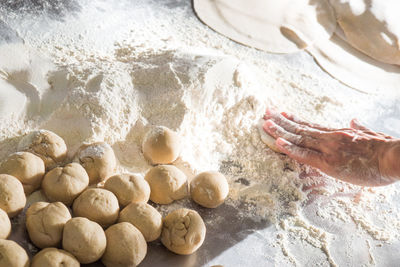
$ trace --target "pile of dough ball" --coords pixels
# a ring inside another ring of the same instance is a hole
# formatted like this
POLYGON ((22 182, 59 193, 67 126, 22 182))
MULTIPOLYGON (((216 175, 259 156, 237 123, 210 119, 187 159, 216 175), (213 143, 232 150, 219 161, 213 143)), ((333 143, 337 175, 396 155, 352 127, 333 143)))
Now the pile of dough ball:
POLYGON ((203 243, 206 233, 206 226, 200 215, 194 210, 183 208, 171 212, 163 218, 159 211, 147 201, 162 205, 169 204, 190 195, 195 202, 204 207, 215 208, 223 203, 229 192, 229 188, 226 178, 219 172, 203 172, 194 177, 189 184, 186 174, 172 164, 179 158, 182 143, 178 134, 163 126, 157 126, 150 130, 144 139, 142 145, 144 158, 153 166, 143 175, 128 173, 117 173, 117 161, 112 147, 103 142, 82 145, 71 159, 67 159, 67 147, 63 139, 53 132, 46 130, 34 131, 23 137, 18 146, 18 151, 11 154, 0 162, 0 256, 0 266, 63 266, 72 267, 95 262, 101 260, 105 266, 138 266, 147 254, 147 243, 160 239, 166 248, 177 254, 186 255, 194 253, 203 243), (33 193, 41 197, 32 203, 28 203, 25 216, 25 225, 31 242, 41 250, 30 261, 25 249, 12 240, 7 240, 12 230, 10 218, 17 216, 27 205, 27 196, 33 193))

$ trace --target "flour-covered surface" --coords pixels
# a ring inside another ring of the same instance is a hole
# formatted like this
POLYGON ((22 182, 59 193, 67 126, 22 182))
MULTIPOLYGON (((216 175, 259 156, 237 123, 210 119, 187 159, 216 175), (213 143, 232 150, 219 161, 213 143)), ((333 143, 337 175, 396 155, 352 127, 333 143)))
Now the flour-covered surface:
MULTIPOLYGON (((180 256, 167 251, 158 241, 149 243, 148 255, 140 266, 210 266, 216 264, 227 266, 373 266, 390 266, 398 263, 400 228, 400 192, 397 184, 380 188, 363 188, 338 182, 269 149, 260 140, 256 124, 267 106, 294 113, 308 120, 331 126, 345 127, 352 117, 357 117, 376 130, 400 136, 400 92, 378 91, 366 94, 345 86, 324 73, 307 53, 288 55, 274 55, 241 46, 217 34, 199 22, 192 11, 190 1, 60 1, 31 0, 27 1, 2 1, 0 5, 0 159, 15 151, 22 135, 36 129, 47 129, 55 132, 67 142, 70 160, 82 142, 104 141, 112 146, 119 162, 119 171, 129 171, 143 174, 150 168, 141 151, 141 141, 152 125, 165 125, 182 135, 183 149, 181 156, 175 164, 191 178, 200 171, 218 170, 225 174, 230 184, 230 192, 226 203, 215 209, 204 209, 187 199, 156 207, 164 215, 179 207, 195 208, 206 222, 207 233, 204 245, 192 256, 180 256)), ((25 218, 22 214, 13 220, 13 237, 33 255, 37 250, 28 240, 23 226, 25 218)), ((38 191, 30 199, 42 199, 38 191)))

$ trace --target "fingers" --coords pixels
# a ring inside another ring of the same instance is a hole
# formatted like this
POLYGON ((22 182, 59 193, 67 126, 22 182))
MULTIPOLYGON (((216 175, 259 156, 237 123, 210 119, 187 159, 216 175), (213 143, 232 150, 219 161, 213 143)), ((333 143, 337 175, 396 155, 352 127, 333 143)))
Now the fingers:
POLYGON ((363 131, 368 132, 375 132, 362 125, 361 124, 358 120, 354 118, 355 119, 352 119, 350 123, 350 127, 354 129, 363 131))
POLYGON ((297 124, 307 126, 311 128, 323 131, 332 131, 336 129, 325 127, 315 123, 305 122, 307 121, 302 120, 296 116, 285 112, 281 112, 281 115, 287 119, 297 124))
POLYGON ((286 118, 282 115, 276 112, 269 110, 267 110, 265 116, 264 114, 264 119, 267 120, 271 119, 273 121, 280 126, 285 129, 285 130, 294 134, 305 136, 310 136, 315 138, 319 138, 321 134, 320 130, 313 129, 307 126, 296 123, 286 118))
POLYGON ((272 120, 268 120, 264 123, 263 127, 265 131, 270 135, 276 139, 281 138, 282 138, 296 145, 301 146, 306 148, 310 148, 315 150, 319 150, 320 148, 319 142, 315 139, 311 137, 307 136, 298 135, 290 132, 273 121, 272 120))
POLYGON ((392 137, 390 136, 384 135, 386 134, 376 132, 364 126, 355 118, 351 120, 350 125, 351 128, 357 130, 363 131, 365 133, 370 135, 379 137, 387 139, 392 139, 392 137))
POLYGON ((263 126, 263 127, 266 132, 276 139, 280 137, 285 139, 295 144, 299 144, 300 142, 301 136, 288 132, 283 128, 275 123, 271 120, 266 120, 263 126))
POLYGON ((298 146, 282 138, 278 138, 275 143, 282 153, 284 153, 295 160, 301 163, 305 164, 318 168, 323 165, 322 162, 322 153, 309 149, 301 147, 298 146))

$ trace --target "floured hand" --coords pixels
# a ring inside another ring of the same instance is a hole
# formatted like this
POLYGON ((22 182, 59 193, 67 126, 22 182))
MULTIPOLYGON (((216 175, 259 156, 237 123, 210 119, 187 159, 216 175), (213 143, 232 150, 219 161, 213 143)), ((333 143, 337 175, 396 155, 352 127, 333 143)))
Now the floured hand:
POLYGON ((334 129, 306 122, 284 112, 280 113, 268 109, 264 117, 265 121, 263 127, 266 133, 267 133, 276 139, 276 145, 280 151, 299 162, 312 166, 331 176, 350 183, 365 186, 381 186, 390 184, 400 179, 400 140, 380 133, 377 133, 361 125, 357 120, 353 119, 350 124, 350 128, 334 129))

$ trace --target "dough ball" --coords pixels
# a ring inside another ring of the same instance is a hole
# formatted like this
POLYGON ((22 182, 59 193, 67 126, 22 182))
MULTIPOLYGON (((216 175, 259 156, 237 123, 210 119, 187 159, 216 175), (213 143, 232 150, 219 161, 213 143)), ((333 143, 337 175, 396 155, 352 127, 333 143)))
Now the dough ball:
POLYGON ((70 206, 76 197, 82 192, 86 189, 89 183, 89 178, 84 168, 80 164, 76 163, 70 163, 63 167, 56 167, 46 174, 42 182, 42 189, 48 199, 53 202, 58 201, 63 202, 65 205, 70 206))
POLYGON ((187 178, 185 174, 176 167, 171 165, 160 165, 150 169, 147 173, 145 177, 146 181, 149 183, 151 191, 150 196, 151 201, 160 204, 169 204, 176 200, 184 198, 187 194, 187 178))
POLYGON ((91 221, 86 218, 80 217, 76 217, 71 219, 66 223, 64 227, 62 244, 64 249, 72 254, 77 258, 80 263, 85 264, 91 263, 96 261, 102 257, 106 248, 106 237, 103 229, 98 223, 91 221))
POLYGON ((103 227, 107 227, 112 224, 115 223, 118 218, 119 213, 119 209, 118 200, 115 195, 111 192, 107 190, 99 188, 91 188, 86 190, 74 201, 73 206, 73 212, 74 216, 85 217, 93 221, 99 223, 103 227))
POLYGON ((67 147, 64 141, 61 137, 54 133, 50 131, 46 130, 38 130, 28 134, 22 138, 18 145, 18 151, 27 151, 32 153, 40 157, 44 162, 46 170, 52 169, 60 163, 61 163, 66 159, 67 153, 67 147))
POLYGON ((144 258, 147 252, 147 244, 143 236, 138 229, 137 229, 131 224, 126 222, 122 222, 109 227, 105 232, 107 240, 107 247, 105 252, 102 258, 102 261, 106 267, 117 267, 136 266, 140 264, 144 258))
POLYGON ((106 179, 115 173, 116 165, 116 158, 113 149, 107 143, 101 142, 90 144, 85 144, 80 147, 75 156, 74 159, 75 162, 79 162, 86 170, 89 176, 89 184, 93 184, 98 183, 106 179))
POLYGON ((184 208, 173 211, 164 218, 163 223, 163 227, 161 237, 161 242, 171 251, 175 253, 183 255, 187 255, 191 254, 197 250, 202 244, 205 238, 206 230, 205 225, 200 215, 196 211, 184 208))
POLYGON ((400 65, 400 46, 399 42, 400 36, 400 30, 398 17, 398 13, 400 9, 400 3, 396 0, 387 0, 383 1, 379 0, 361 1, 339 0, 331 0, 330 2, 334 8, 338 23, 343 30, 348 43, 372 58, 385 63, 400 65))
POLYGON ((146 241, 149 242, 156 240, 160 236, 162 228, 162 217, 160 213, 156 209, 150 205, 146 203, 131 203, 120 212, 119 222, 128 222, 134 225, 143 235, 146 241))
POLYGON ((1 209, 0 210, 0 239, 7 239, 11 232, 11 223, 9 218, 6 212, 1 209))
POLYGON ((45 173, 45 166, 43 160, 39 157, 29 152, 16 152, 7 157, 0 165, 0 173, 8 174, 13 176, 17 178, 22 184, 26 195, 28 195, 39 188, 43 177, 45 173))
POLYGON ((42 190, 38 190, 27 196, 26 205, 26 206, 30 207, 29 206, 36 202, 49 202, 48 198, 46 196, 42 190))
POLYGON ((192 199, 197 203, 202 206, 208 208, 215 208, 222 204, 228 195, 229 191, 229 186, 225 176, 218 172, 214 171, 206 171, 208 172, 203 172, 194 177, 190 184, 190 191, 192 199))
POLYGON ((105 182, 104 188, 114 193, 118 199, 120 205, 125 206, 133 202, 135 203, 142 202, 148 202, 150 195, 150 187, 148 183, 144 178, 139 175, 135 174, 119 174, 111 177, 105 182))
POLYGON ((29 267, 30 263, 29 258, 25 250, 19 245, 15 242, 11 240, 0 239, 0 266, 3 267, 29 267))
POLYGON ((4 174, 0 174, 0 209, 3 209, 7 213, 10 218, 18 214, 25 206, 26 202, 26 198, 24 192, 23 187, 20 181, 16 178, 10 175, 4 174))
POLYGON ((145 158, 149 160, 153 164, 168 164, 174 162, 178 157, 181 151, 181 142, 180 138, 177 133, 173 131, 166 127, 161 126, 157 126, 148 132, 145 137, 142 148, 145 158))
POLYGON ((32 260, 32 262, 31 267, 79 267, 80 265, 79 261, 71 254, 68 252, 60 249, 54 248, 46 248, 37 253, 32 260))
POLYGON ((26 213, 26 226, 29 236, 31 240, 36 246, 40 248, 53 247, 57 247, 61 245, 62 235, 64 226, 67 221, 71 219, 71 215, 67 207, 63 203, 59 202, 48 203, 46 202, 36 202, 31 205, 28 209, 26 213))

